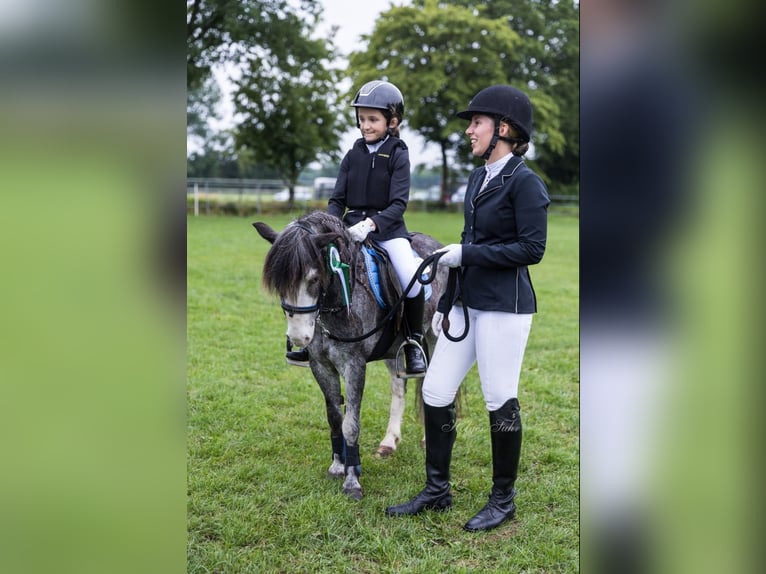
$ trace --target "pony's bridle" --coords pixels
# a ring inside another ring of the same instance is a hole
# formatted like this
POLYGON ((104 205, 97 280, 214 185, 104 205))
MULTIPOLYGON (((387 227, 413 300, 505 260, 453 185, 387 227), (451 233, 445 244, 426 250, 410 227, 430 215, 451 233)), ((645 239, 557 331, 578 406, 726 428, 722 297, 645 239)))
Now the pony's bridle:
MULTIPOLYGON (((308 306, 294 306, 287 303, 282 298, 281 303, 282 308, 290 318, 296 314, 306 314, 317 313, 320 308, 320 297, 315 304, 308 306)), ((296 221, 291 224, 302 229, 310 234, 314 232, 312 228, 299 221, 296 221)))
POLYGON ((291 305, 282 300, 281 305, 282 309, 286 312, 289 318, 297 314, 326 313, 334 313, 345 309, 345 306, 335 307, 327 307, 323 305, 325 294, 323 289, 315 304, 308 306, 297 306, 291 305))
POLYGON ((297 306, 291 305, 282 300, 281 305, 282 309, 286 312, 289 317, 291 317, 296 314, 306 314, 315 313, 319 311, 320 306, 318 300, 315 304, 308 306, 297 306))

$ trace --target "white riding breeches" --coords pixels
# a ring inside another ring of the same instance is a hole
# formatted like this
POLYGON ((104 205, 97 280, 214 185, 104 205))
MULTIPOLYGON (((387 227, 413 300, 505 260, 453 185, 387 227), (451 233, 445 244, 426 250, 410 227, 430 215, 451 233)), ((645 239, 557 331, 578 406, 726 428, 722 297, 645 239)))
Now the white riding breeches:
MULTIPOLYGON (((379 245, 386 250, 397 275, 402 291, 405 289, 415 274, 419 265, 418 261, 414 255, 410 241, 404 238, 395 238, 388 240, 379 242, 379 245)), ((406 293, 406 298, 413 298, 419 294, 422 287, 420 283, 416 281, 412 288, 406 293)))
MULTIPOLYGON (((442 331, 439 336, 423 383, 422 394, 424 402, 431 406, 446 406, 452 403, 463 380, 475 362, 477 362, 481 387, 487 410, 492 411, 499 409, 511 398, 517 398, 518 387, 522 363, 531 327, 533 315, 491 311, 480 311, 468 307, 470 327, 467 337, 459 342, 449 341, 442 331)), ((449 315, 450 327, 449 332, 452 337, 459 337, 464 331, 463 307, 455 304, 449 315)))

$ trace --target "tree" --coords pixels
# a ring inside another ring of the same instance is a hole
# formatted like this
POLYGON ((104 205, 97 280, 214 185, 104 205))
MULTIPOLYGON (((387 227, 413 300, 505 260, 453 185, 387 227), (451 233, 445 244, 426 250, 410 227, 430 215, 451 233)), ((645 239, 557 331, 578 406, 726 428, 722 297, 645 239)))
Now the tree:
POLYGON ((280 58, 286 48, 284 38, 286 33, 290 36, 285 15, 299 13, 313 25, 321 12, 321 6, 314 0, 187 0, 187 90, 197 90, 211 74, 214 65, 226 63, 241 63, 266 51, 280 58))
MULTIPOLYGON (((545 133, 538 134, 534 139, 536 150, 535 164, 552 180, 566 187, 576 187, 579 181, 579 3, 572 0, 493 0, 482 7, 483 13, 488 18, 503 20, 522 39, 516 50, 516 64, 508 73, 508 80, 534 86, 548 94, 558 107, 558 120, 563 140, 550 140, 545 133)), ((454 4, 470 7, 476 4, 471 0, 451 0, 454 4)), ((416 4, 424 4, 423 0, 416 0, 416 4)))
POLYGON ((190 136, 200 143, 201 147, 205 148, 208 140, 215 136, 211 131, 209 120, 217 102, 220 101, 221 95, 220 88, 214 78, 210 77, 203 82, 198 88, 191 90, 187 92, 187 140, 190 136))
MULTIPOLYGON (((457 152, 466 123, 455 116, 479 90, 492 84, 509 82, 508 71, 520 66, 517 53, 522 41, 518 34, 509 28, 505 20, 486 18, 483 6, 472 8, 431 0, 424 0, 415 6, 393 7, 381 14, 371 35, 367 49, 351 54, 349 72, 356 86, 373 79, 386 79, 399 87, 405 96, 405 121, 428 141, 436 144, 441 148, 442 170, 442 199, 447 200, 449 175, 448 154, 457 162, 468 163, 468 156, 457 152)), ((536 123, 553 142, 560 140, 555 103, 543 91, 527 90, 538 114, 536 123)))
POLYGON ((235 107, 242 120, 235 132, 236 145, 249 149, 257 159, 275 168, 289 188, 289 202, 293 203, 295 185, 303 169, 318 159, 337 158, 337 141, 341 134, 336 86, 338 82, 337 72, 330 66, 336 55, 332 42, 324 39, 310 39, 311 22, 292 14, 285 14, 280 22, 283 33, 271 47, 271 53, 264 51, 257 57, 249 60, 237 85, 235 96, 235 107))
POLYGON ((204 132, 199 119, 211 116, 216 99, 209 88, 213 67, 227 64, 239 72, 231 80, 236 85, 235 108, 241 115, 241 123, 234 130, 236 149, 231 152, 232 158, 247 158, 249 163, 266 164, 278 172, 290 189, 290 201, 293 202, 295 182, 303 167, 323 155, 334 155, 338 136, 336 73, 329 66, 335 55, 331 41, 314 40, 309 37, 321 17, 321 4, 313 0, 187 0, 187 62, 188 116, 192 132, 204 132))
POLYGON ((302 18, 314 25, 319 17, 321 8, 315 0, 187 0, 187 131, 189 135, 203 138, 211 136, 207 123, 209 118, 215 117, 215 106, 220 102, 221 94, 213 74, 213 68, 227 66, 237 70, 249 61, 264 54, 281 59, 285 58, 289 49, 284 38, 292 38, 291 20, 285 20, 284 15, 300 13, 302 18))

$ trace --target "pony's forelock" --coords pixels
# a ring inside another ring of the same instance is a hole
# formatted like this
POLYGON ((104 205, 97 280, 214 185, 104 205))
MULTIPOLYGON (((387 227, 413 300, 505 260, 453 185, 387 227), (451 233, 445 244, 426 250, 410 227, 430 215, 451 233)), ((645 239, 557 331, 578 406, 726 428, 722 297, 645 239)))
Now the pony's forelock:
POLYGON ((315 211, 291 223, 277 235, 271 248, 267 254, 263 271, 263 283, 266 289, 283 297, 295 299, 301 282, 311 268, 317 269, 321 283, 325 288, 329 282, 329 274, 320 257, 320 248, 316 245, 315 238, 317 234, 337 233, 343 252, 347 243, 345 227, 340 219, 324 212, 315 211))

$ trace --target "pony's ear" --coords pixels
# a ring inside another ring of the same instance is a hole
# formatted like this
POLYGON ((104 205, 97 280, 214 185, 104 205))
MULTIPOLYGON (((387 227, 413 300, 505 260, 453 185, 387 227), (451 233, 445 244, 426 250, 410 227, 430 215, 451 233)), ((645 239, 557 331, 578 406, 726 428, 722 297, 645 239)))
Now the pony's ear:
POLYGON ((329 233, 316 234, 313 238, 317 246, 321 249, 325 247, 330 243, 337 240, 343 236, 337 232, 327 232, 329 233))
POLYGON ((253 222, 252 225, 256 229, 260 236, 267 240, 269 243, 273 244, 278 234, 267 224, 262 222, 253 222))

